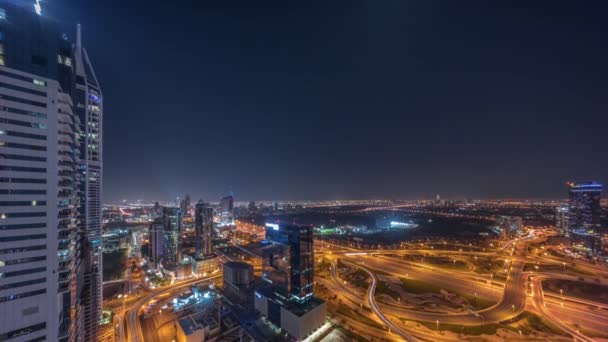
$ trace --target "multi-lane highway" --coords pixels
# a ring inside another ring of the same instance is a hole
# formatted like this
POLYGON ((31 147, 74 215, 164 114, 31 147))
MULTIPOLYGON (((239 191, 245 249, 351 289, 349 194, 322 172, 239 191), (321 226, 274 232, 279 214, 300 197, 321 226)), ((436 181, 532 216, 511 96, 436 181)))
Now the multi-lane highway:
MULTIPOLYGON (((346 247, 328 249, 327 244, 320 246, 319 252, 332 260, 338 258, 354 267, 361 268, 369 274, 371 281, 365 297, 360 293, 347 287, 339 280, 333 267, 331 271, 333 280, 352 301, 367 301, 375 314, 392 332, 407 340, 424 339, 429 337, 418 331, 405 331, 399 321, 390 321, 388 315, 405 320, 432 322, 440 322, 444 324, 467 325, 473 326, 507 321, 521 314, 526 308, 527 298, 531 299, 541 315, 561 329, 582 341, 594 341, 578 330, 564 323, 547 308, 547 301, 556 307, 559 303, 552 297, 546 298, 542 290, 541 279, 563 279, 576 280, 580 278, 565 275, 524 272, 524 265, 535 259, 525 255, 527 242, 523 242, 524 246, 513 250, 513 254, 508 257, 507 276, 504 287, 500 287, 495 283, 483 282, 479 274, 471 274, 470 270, 457 271, 445 270, 432 266, 427 267, 398 258, 382 256, 388 254, 424 254, 437 252, 443 254, 448 254, 455 251, 411 250, 390 251, 384 250, 365 251, 346 247), (457 291, 467 290, 474 286, 476 291, 488 298, 499 295, 499 302, 495 305, 481 311, 458 314, 448 314, 408 309, 398 304, 376 303, 374 296, 378 281, 374 273, 375 271, 392 276, 402 277, 406 274, 417 279, 435 284, 451 282, 451 288, 457 291), (534 288, 533 294, 528 295, 528 287, 534 288), (535 275, 532 285, 528 279, 535 275)), ((603 312, 595 313, 585 312, 583 306, 603 308, 604 304, 572 297, 567 297, 568 301, 573 305, 566 310, 572 313, 579 312, 583 318, 579 321, 594 323, 590 326, 599 326, 608 318, 603 312), (583 309, 575 309, 580 305, 583 309)), ((490 251, 483 255, 498 255, 490 251)), ((605 275, 607 270, 599 268, 605 275)))
POLYGON ((156 297, 170 292, 176 294, 189 286, 200 283, 219 278, 221 274, 211 276, 193 279, 177 283, 157 289, 149 294, 139 299, 130 306, 125 313, 126 319, 125 318, 126 330, 126 341, 143 342, 144 340, 139 318, 139 312, 143 305, 149 302, 156 297))

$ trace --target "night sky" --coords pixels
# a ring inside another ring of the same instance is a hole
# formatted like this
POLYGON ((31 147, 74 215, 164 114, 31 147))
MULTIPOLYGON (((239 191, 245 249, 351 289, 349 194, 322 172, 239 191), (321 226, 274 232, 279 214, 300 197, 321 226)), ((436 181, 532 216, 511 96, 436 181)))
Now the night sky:
POLYGON ((104 91, 104 202, 122 199, 168 200, 187 193, 213 201, 232 189, 238 200, 294 199, 426 198, 439 194, 446 198, 557 198, 566 196, 565 180, 608 182, 608 7, 607 1, 377 1, 200 1, 48 0, 43 3, 46 13, 68 23, 82 22, 85 43, 104 91))

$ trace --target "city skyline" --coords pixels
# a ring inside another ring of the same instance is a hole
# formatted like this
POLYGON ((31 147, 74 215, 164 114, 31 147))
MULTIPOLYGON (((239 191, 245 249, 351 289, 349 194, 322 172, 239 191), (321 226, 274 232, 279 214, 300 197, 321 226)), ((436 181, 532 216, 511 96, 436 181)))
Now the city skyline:
POLYGON ((228 4, 185 2, 178 8, 140 1, 87 4, 59 0, 42 4, 50 15, 82 22, 104 86, 110 94, 106 109, 115 114, 106 118, 105 200, 112 203, 124 198, 172 198, 187 193, 212 201, 233 189, 238 198, 300 200, 367 198, 423 198, 431 196, 489 198, 563 198, 560 185, 568 181, 607 180, 608 160, 592 151, 607 148, 602 129, 606 123, 603 79, 608 75, 604 40, 606 4, 598 3, 558 5, 552 2, 518 3, 507 9, 482 1, 430 4, 349 2, 330 5, 317 3, 303 5, 274 3, 264 7, 246 3, 228 4), (114 52, 134 50, 136 54, 123 53, 118 60, 114 52))
POLYGON ((604 190, 608 160, 601 151, 606 150, 608 53, 605 42, 607 3, 518 2, 505 7, 479 0, 429 2, 349 1, 295 3, 205 2, 154 3, 141 1, 0 0, 0 341, 115 342, 225 342, 524 341, 599 341, 608 337, 608 202, 604 190))

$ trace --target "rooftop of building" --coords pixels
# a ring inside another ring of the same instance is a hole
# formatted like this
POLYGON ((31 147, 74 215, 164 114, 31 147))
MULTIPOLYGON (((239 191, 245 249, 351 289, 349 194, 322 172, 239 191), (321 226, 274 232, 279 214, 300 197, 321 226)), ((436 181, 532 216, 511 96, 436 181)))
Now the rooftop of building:
POLYGON ((325 302, 325 301, 319 298, 312 296, 305 302, 301 303, 293 301, 285 300, 283 294, 279 294, 276 287, 269 285, 267 286, 263 286, 256 289, 256 296, 260 295, 270 299, 278 301, 288 310, 294 314, 298 316, 302 316, 307 313, 311 311, 317 307, 325 302))
POLYGON ((313 296, 304 303, 291 302, 290 301, 286 307, 288 310, 298 316, 302 316, 307 313, 313 310, 326 301, 319 298, 313 296))
POLYGON ((252 265, 244 262, 236 261, 232 261, 224 263, 224 267, 227 267, 235 269, 244 269, 242 270, 252 269, 253 267, 252 265))
POLYGON ((205 329, 212 330, 219 328, 219 323, 217 319, 217 310, 206 310, 178 319, 178 322, 186 335, 190 335, 196 331, 201 329, 205 329))
POLYGON ((599 183, 595 181, 589 181, 587 182, 582 182, 578 183, 572 182, 567 183, 568 187, 572 190, 573 189, 577 190, 579 189, 600 190, 601 190, 603 186, 599 183))

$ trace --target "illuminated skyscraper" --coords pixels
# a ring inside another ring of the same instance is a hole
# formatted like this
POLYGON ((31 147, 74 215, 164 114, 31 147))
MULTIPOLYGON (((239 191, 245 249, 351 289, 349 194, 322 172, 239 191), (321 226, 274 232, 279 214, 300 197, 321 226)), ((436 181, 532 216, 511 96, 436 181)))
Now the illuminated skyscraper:
POLYGON ((188 217, 190 216, 189 212, 191 204, 191 199, 189 194, 186 194, 185 199, 180 202, 180 208, 184 217, 188 217))
POLYGON ((84 258, 89 261, 85 266, 83 299, 85 308, 84 315, 84 338, 88 341, 97 339, 99 319, 101 315, 103 274, 102 259, 102 213, 101 209, 102 201, 102 141, 103 107, 101 90, 96 76, 86 51, 82 46, 81 40, 80 27, 78 27, 74 57, 75 59, 76 86, 73 93, 74 109, 80 120, 80 171, 82 179, 81 188, 82 203, 79 214, 85 240, 83 252, 84 258))
POLYGON ((304 302, 313 296, 314 263, 313 228, 310 226, 267 224, 266 239, 270 244, 264 249, 263 264, 263 278, 274 284, 279 286, 281 291, 290 300, 300 302, 304 302))
POLYGON ((0 341, 16 338, 20 340, 75 341, 96 340, 101 301, 101 121, 102 113, 101 93, 86 52, 82 45, 78 27, 75 44, 59 32, 59 24, 44 15, 43 7, 0 0, 0 154, 0 241, 0 314, 0 341))
POLYGON ((516 236, 521 230, 522 226, 522 218, 514 216, 499 216, 497 219, 497 224, 500 231, 502 237, 507 238, 516 236))
POLYGON ((569 222, 569 208, 566 206, 561 206, 556 208, 556 228, 560 236, 569 236, 568 226, 569 222))
POLYGON ((601 184, 594 182, 586 182, 584 183, 568 183, 569 189, 569 219, 568 226, 570 231, 582 230, 599 232, 600 224, 600 218, 601 210, 600 203, 602 188, 601 184))
POLYGON ((232 194, 223 197, 220 202, 220 224, 224 226, 234 225, 234 198, 232 194))
POLYGON ((174 266, 181 262, 181 244, 182 222, 182 218, 181 209, 174 207, 165 207, 163 210, 162 223, 163 221, 163 246, 162 263, 163 267, 174 266))
POLYGON ((157 218, 149 225, 149 251, 150 253, 149 258, 151 266, 157 271, 161 265, 163 253, 164 233, 164 226, 162 218, 157 218))
POLYGON ((276 325, 284 329, 293 337, 298 340, 302 340, 324 324, 326 316, 326 303, 313 295, 314 273, 314 259, 313 228, 309 226, 283 225, 268 223, 266 234, 266 245, 263 249, 263 261, 262 278, 266 284, 255 290, 254 305, 255 309, 276 325))
POLYGON ((196 242, 196 255, 197 259, 202 259, 213 255, 212 245, 213 233, 213 208, 209 205, 201 200, 196 204, 195 211, 195 220, 196 242))

